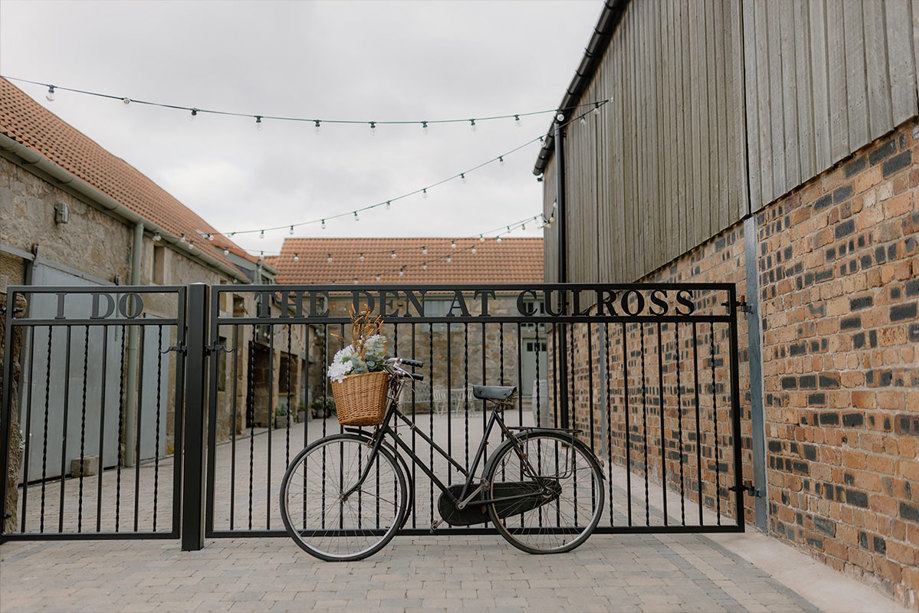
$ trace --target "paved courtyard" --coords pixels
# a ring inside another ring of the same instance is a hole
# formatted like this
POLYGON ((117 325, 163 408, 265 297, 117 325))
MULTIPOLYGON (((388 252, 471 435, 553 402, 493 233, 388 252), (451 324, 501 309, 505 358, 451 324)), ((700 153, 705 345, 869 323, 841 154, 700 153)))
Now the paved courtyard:
MULTIPOLYGON (((289 611, 350 609, 392 611, 414 610, 531 611, 904 611, 881 594, 835 572, 774 539, 754 533, 718 535, 595 535, 572 554, 532 557, 513 548, 496 535, 398 537, 378 555, 359 563, 329 564, 311 558, 286 538, 209 539, 201 552, 181 552, 178 540, 9 542, 0 546, 0 611, 289 611)), ((303 442, 322 435, 323 422, 312 422, 306 432, 303 425, 218 446, 217 457, 215 528, 248 530, 251 512, 252 528, 281 528, 275 495, 285 461, 303 442)), ((152 509, 158 508, 157 532, 170 529, 172 459, 123 471, 120 477, 114 470, 102 475, 102 504, 95 497, 99 476, 85 480, 81 506, 79 480, 68 480, 62 514, 59 484, 46 487, 45 524, 47 530, 114 530, 119 508, 122 530, 133 528, 136 508, 139 529, 152 530, 152 509)), ((420 417, 463 459, 467 431, 461 419, 448 426, 448 416, 420 417)), ((612 470, 614 524, 624 525, 627 499, 624 470, 612 470)), ((31 486, 27 513, 30 532, 41 523, 41 487, 31 486)), ((420 529, 431 523, 430 497, 418 496, 414 522, 420 529)), ((659 524, 663 516, 658 503, 666 493, 652 483, 649 487, 652 524, 659 524)), ((631 503, 638 524, 644 519, 645 493, 635 484, 631 503)), ((481 430, 479 414, 469 421, 473 449, 481 430)), ((678 505, 672 500, 667 514, 679 524, 678 505)), ((326 432, 339 430, 334 418, 324 424, 326 432)), ((419 479, 418 492, 425 492, 430 486, 419 479)), ((708 512, 704 523, 716 523, 708 512)))
POLYGON ((904 610, 873 590, 844 577, 772 539, 756 534, 712 538, 696 535, 595 536, 573 553, 555 556, 531 556, 518 551, 496 537, 399 537, 375 557, 361 562, 333 564, 316 561, 284 538, 210 540, 199 552, 182 552, 175 541, 12 542, 0 546, 0 609, 5 612, 48 611, 299 611, 311 610, 438 611, 739 611, 809 611, 894 612, 904 610))

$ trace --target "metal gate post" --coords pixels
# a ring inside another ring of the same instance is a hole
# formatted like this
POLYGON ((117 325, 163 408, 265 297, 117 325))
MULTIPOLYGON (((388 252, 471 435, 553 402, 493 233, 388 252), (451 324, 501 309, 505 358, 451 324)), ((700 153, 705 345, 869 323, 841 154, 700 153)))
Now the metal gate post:
POLYGON ((184 457, 181 540, 181 549, 186 552, 203 549, 205 521, 204 506, 205 478, 205 454, 206 358, 208 306, 208 286, 200 283, 188 285, 186 387, 184 414, 184 457))

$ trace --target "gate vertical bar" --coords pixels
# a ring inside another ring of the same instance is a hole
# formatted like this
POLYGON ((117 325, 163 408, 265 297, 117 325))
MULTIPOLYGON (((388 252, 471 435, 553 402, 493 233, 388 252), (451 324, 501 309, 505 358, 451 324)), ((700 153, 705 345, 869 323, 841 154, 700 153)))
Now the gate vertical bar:
POLYGON ((187 371, 184 416, 185 451, 181 540, 181 550, 188 551, 203 549, 205 516, 203 502, 205 487, 205 447, 204 416, 206 396, 205 384, 206 360, 206 336, 208 313, 208 288, 206 284, 197 283, 189 285, 188 292, 187 329, 187 371))
POLYGON ((743 477, 742 472, 741 437, 740 419, 738 346, 736 289, 732 286, 728 289, 729 299, 728 306, 730 317, 729 329, 730 339, 730 345, 728 351, 730 358, 731 398, 733 458, 735 481, 735 517, 738 527, 744 529, 744 492, 742 488, 743 477))

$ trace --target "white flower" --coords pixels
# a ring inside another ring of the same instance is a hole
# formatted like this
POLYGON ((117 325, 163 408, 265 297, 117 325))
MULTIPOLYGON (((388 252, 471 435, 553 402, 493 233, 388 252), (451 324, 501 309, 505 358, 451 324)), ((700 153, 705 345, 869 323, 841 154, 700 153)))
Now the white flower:
POLYGON ((352 346, 348 345, 336 353, 328 370, 328 375, 331 380, 338 382, 342 382, 352 370, 353 364, 351 360, 354 350, 352 346))

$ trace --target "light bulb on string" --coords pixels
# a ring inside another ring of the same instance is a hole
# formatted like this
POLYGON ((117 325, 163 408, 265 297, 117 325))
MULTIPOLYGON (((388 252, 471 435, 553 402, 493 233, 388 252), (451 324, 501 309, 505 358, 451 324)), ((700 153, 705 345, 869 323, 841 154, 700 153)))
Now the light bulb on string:
POLYGON ((321 133, 321 121, 319 120, 314 120, 314 131, 317 136, 321 133))
POLYGON ((586 116, 582 115, 579 120, 580 125, 583 126, 587 124, 586 116))
POLYGON ((393 249, 391 252, 391 259, 395 259, 396 257, 396 253, 393 249))
POLYGON ((190 109, 189 121, 194 121, 196 118, 198 114, 198 109, 194 108, 190 109))
POLYGON ((503 156, 499 156, 498 161, 499 159, 499 163, 503 165, 504 164, 504 160, 503 156))
POLYGON ((210 241, 214 241, 214 237, 213 233, 208 233, 207 235, 207 239, 210 241))
POLYGON ((127 97, 123 97, 122 100, 123 104, 128 105, 130 104, 131 100, 131 99, 127 97))
POLYGON ((353 217, 355 222, 358 222, 359 220, 358 212, 356 211, 353 212, 353 217))
POLYGON ((476 124, 475 119, 470 119, 470 125, 471 131, 475 132, 476 130, 476 124))
POLYGON ((299 262, 299 258, 300 260, 298 253, 295 253, 293 257, 293 261, 295 262, 299 262))
POLYGON ((451 255, 447 255, 446 258, 447 263, 451 263, 452 261, 452 257, 451 255))
POLYGON ((460 176, 462 183, 466 184, 466 178, 465 173, 461 173, 460 176))
POLYGON ((375 278, 378 283, 381 279, 381 275, 377 274, 375 277, 375 278))
POLYGON ((600 104, 599 102, 595 102, 595 107, 593 111, 593 112, 595 115, 599 115, 600 111, 600 104))
POLYGON ((422 196, 423 198, 427 198, 428 193, 427 192, 427 188, 423 188, 422 192, 422 196))
POLYGON ((428 266, 426 262, 424 262, 422 266, 422 269, 426 271, 428 267, 428 266))
POLYGON ((256 129, 260 131, 262 128, 262 117, 258 115, 255 117, 256 129))
POLYGON ((521 230, 525 231, 526 229, 526 225, 524 222, 521 226, 521 230))
POLYGON ((157 231, 158 232, 154 232, 152 239, 155 242, 160 242, 162 238, 160 233, 157 231))
POLYGON ((359 255, 359 259, 361 262, 365 261, 365 257, 363 252, 362 251, 359 255))
POLYGON ((428 134, 428 122, 426 121, 422 121, 421 124, 424 136, 428 134))
POLYGON ((387 201, 385 205, 385 208, 387 211, 391 209, 391 201, 387 201))
POLYGON ((353 280, 353 284, 357 285, 358 283, 359 282, 357 277, 356 276, 353 280))
POLYGON ((327 263, 332 263, 333 261, 333 259, 331 253, 330 253, 328 254, 327 255, 327 263))
POLYGON ((55 86, 53 85, 49 85, 48 90, 45 96, 47 101, 52 102, 55 100, 55 86))
POLYGON ((291 237, 294 233, 294 225, 291 225, 289 229, 289 235, 291 235, 291 237))
POLYGON ((180 242, 184 243, 188 242, 184 233, 182 233, 180 238, 180 242))
POLYGON ((485 242, 485 238, 483 234, 480 234, 479 241, 481 242, 485 242))
POLYGON ((496 242, 501 244, 502 238, 499 234, 496 238, 496 242))
POLYGON ((515 124, 517 128, 518 128, 522 127, 522 123, 519 115, 514 115, 515 124))
POLYGON ((422 254, 427 254, 427 250, 426 246, 422 246, 422 254))
POLYGON ((229 252, 228 248, 224 248, 223 250, 223 254, 224 256, 228 256, 230 252, 229 252))
POLYGON ((399 275, 400 277, 404 276, 404 269, 400 269, 399 271, 399 275))
POLYGON ((374 121, 369 122, 369 123, 371 131, 371 135, 376 135, 376 122, 374 121))
POLYGON ((264 239, 265 237, 265 231, 264 229, 260 231, 259 239, 264 239))
POLYGON ((474 256, 477 252, 477 249, 475 245, 474 244, 471 248, 471 252, 474 256))
POLYGON ((194 245, 193 241, 190 240, 188 243, 188 246, 189 250, 193 250, 194 249, 194 245))
POLYGON ((451 248, 455 249, 456 248, 456 244, 455 240, 451 240, 451 248))
POLYGON ((326 224, 325 219, 321 219, 321 229, 324 230, 326 229, 326 224))

